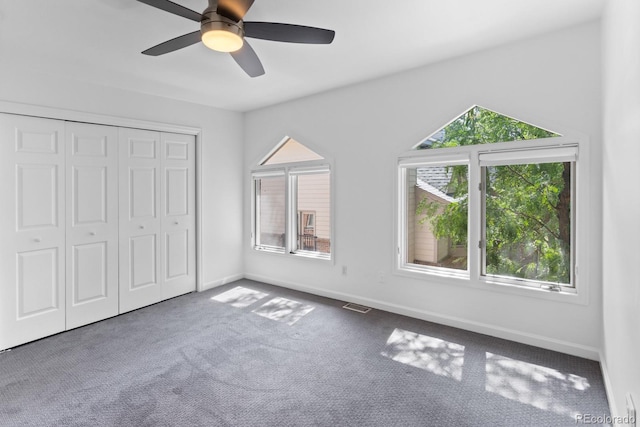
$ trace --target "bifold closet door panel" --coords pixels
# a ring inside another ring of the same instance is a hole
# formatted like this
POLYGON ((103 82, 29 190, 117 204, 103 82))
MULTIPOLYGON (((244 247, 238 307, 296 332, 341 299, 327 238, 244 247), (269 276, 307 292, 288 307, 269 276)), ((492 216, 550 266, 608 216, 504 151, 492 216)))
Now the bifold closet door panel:
POLYGON ((70 329, 117 315, 119 311, 118 290, 118 129, 114 127, 67 122, 66 127, 66 234, 67 238, 66 299, 66 328, 70 329))
POLYGON ((163 174, 162 185, 163 190, 162 207, 162 231, 164 248, 163 252, 164 256, 162 265, 163 283, 163 300, 197 290, 195 269, 196 265, 195 218, 195 136, 188 135, 163 133, 161 137, 163 174))
POLYGON ((156 132, 125 128, 119 128, 119 288, 120 314, 129 311, 158 302, 162 300, 162 279, 160 265, 163 258, 161 240, 161 151, 160 134, 156 132))
POLYGON ((8 348, 62 331, 65 327, 65 163, 64 121, 0 114, 0 196, 4 205, 1 210, 0 233, 0 349, 8 348))

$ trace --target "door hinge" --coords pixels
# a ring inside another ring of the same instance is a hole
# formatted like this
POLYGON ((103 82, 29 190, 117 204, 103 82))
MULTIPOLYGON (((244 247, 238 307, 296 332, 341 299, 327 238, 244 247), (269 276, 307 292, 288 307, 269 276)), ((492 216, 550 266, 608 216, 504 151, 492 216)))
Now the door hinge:
POLYGON ((483 242, 484 244, 483 240, 480 240, 478 244, 478 248, 481 249, 483 248, 483 242))
POLYGON ((483 191, 483 184, 481 181, 478 186, 479 191, 483 191))

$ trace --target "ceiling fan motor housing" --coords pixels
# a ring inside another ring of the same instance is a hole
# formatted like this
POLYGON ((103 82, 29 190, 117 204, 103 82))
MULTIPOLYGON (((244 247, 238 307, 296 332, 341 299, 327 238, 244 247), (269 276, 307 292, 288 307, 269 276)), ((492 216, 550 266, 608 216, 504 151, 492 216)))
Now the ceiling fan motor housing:
POLYGON ((242 20, 237 22, 217 13, 216 10, 209 7, 202 13, 201 30, 202 35, 210 31, 226 31, 234 34, 242 38, 244 37, 244 24, 242 20))

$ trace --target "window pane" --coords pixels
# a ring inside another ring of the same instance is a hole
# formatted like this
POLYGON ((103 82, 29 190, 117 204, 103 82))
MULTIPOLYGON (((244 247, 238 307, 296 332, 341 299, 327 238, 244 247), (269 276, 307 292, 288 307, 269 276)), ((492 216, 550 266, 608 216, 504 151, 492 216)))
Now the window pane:
POLYGON ((259 178, 255 180, 256 184, 256 246, 284 248, 285 234, 285 176, 259 178))
POLYGON ((468 165, 459 165, 455 166, 435 166, 407 168, 407 209, 406 214, 407 236, 406 261, 410 264, 416 264, 462 270, 467 270, 468 165))
POLYGON ((303 174, 297 176, 297 250, 309 251, 327 254, 331 252, 330 232, 331 228, 330 219, 330 177, 329 173, 303 174))
POLYGON ((571 261, 572 187, 571 181, 573 161, 552 163, 494 166, 484 168, 486 186, 485 199, 485 227, 486 239, 485 274, 489 274, 540 281, 570 284, 571 261))
POLYGON ((474 106, 447 125, 428 137, 414 148, 419 150, 473 145, 488 144, 511 141, 519 141, 557 137, 561 135, 478 106, 474 106))
POLYGON ((274 153, 260 163, 262 165, 269 165, 317 160, 320 160, 324 158, 299 142, 289 137, 274 153))

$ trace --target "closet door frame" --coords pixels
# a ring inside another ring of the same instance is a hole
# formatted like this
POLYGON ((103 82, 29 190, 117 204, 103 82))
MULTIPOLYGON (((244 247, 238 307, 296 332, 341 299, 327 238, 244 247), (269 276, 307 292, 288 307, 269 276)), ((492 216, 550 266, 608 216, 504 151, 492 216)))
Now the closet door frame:
POLYGON ((202 167, 201 152, 202 148, 201 137, 201 128, 127 118, 48 107, 4 101, 0 101, 0 113, 14 114, 69 121, 73 121, 94 124, 142 129, 160 132, 191 135, 195 136, 195 177, 196 227, 195 233, 196 239, 196 291, 200 292, 207 289, 203 282, 202 241, 201 235, 202 225, 202 167))

